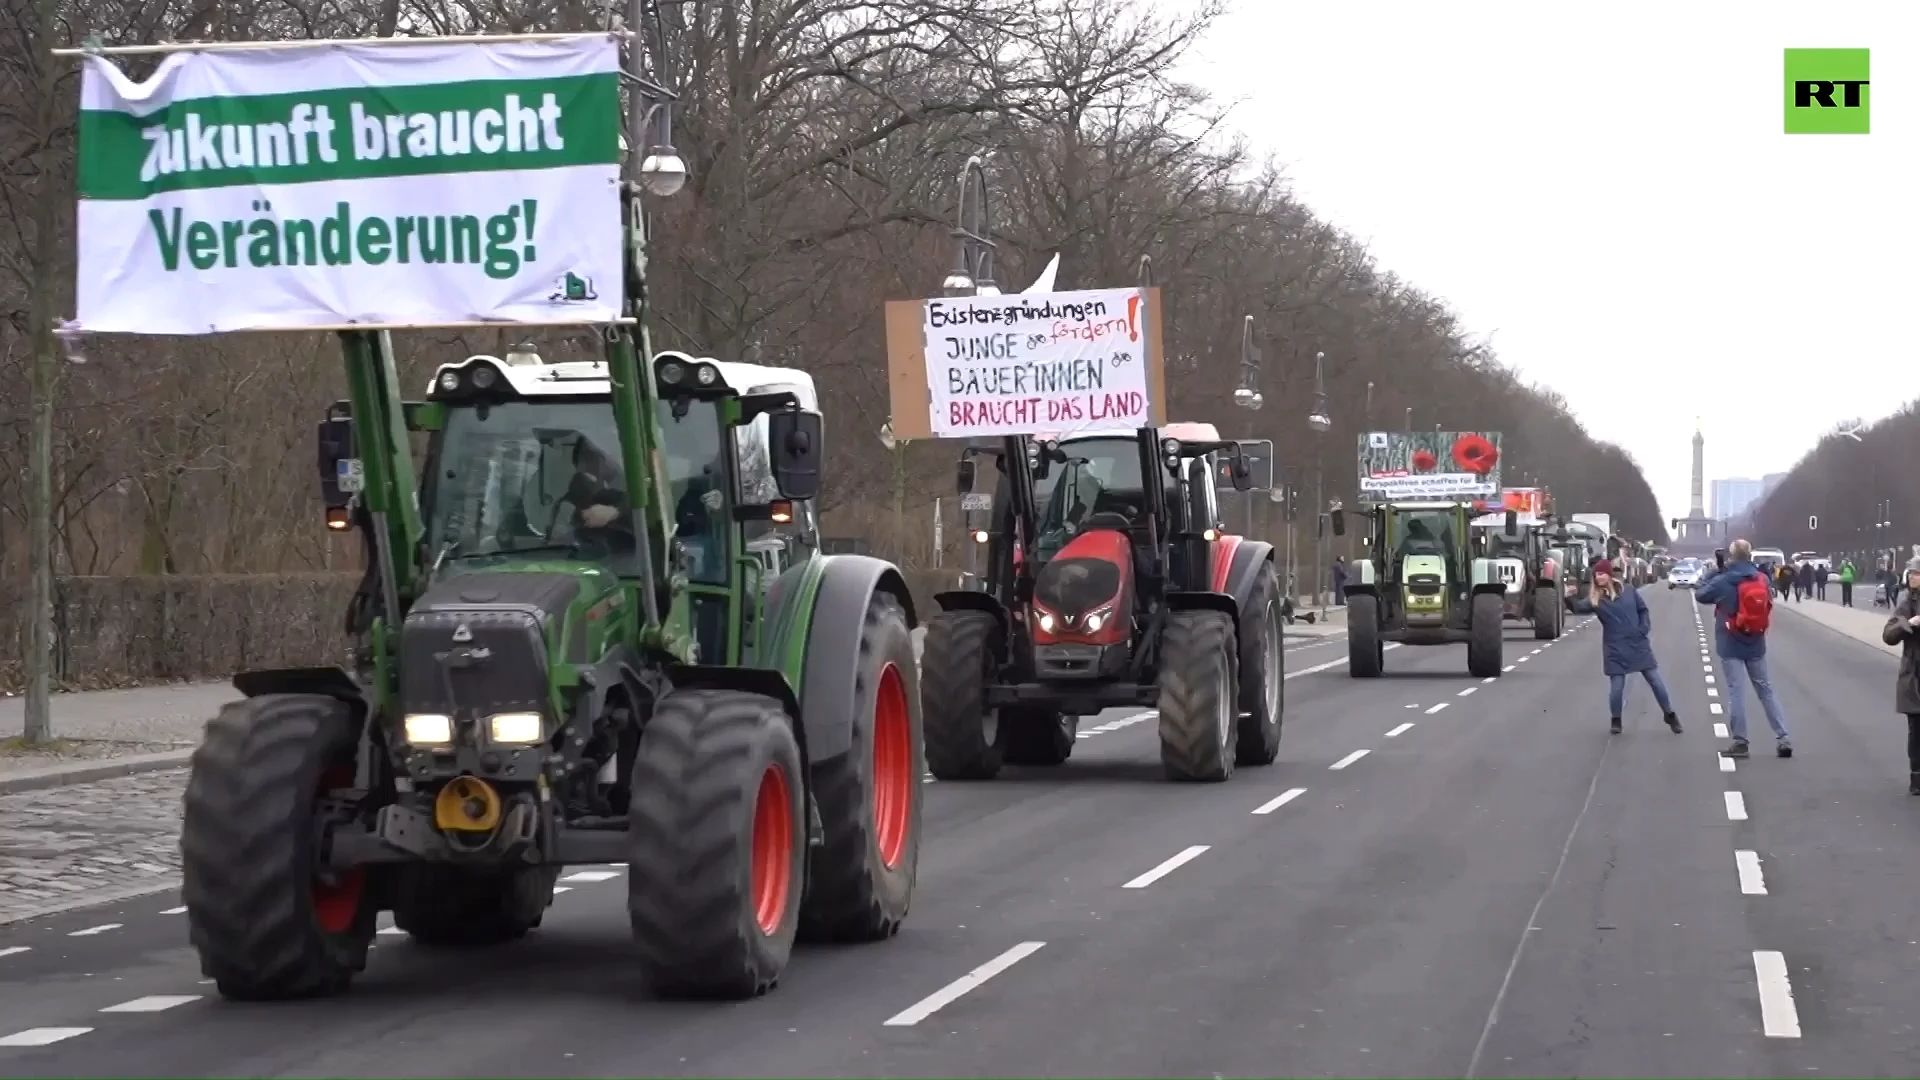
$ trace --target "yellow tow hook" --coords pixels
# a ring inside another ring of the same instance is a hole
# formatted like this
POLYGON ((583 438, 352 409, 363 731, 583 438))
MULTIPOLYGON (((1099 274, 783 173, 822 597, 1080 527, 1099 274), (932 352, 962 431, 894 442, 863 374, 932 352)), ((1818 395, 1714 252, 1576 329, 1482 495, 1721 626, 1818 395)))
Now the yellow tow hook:
POLYGON ((462 775, 448 782, 435 798, 435 824, 441 831, 491 832, 498 826, 501 816, 501 802, 499 796, 486 782, 469 775, 462 775))

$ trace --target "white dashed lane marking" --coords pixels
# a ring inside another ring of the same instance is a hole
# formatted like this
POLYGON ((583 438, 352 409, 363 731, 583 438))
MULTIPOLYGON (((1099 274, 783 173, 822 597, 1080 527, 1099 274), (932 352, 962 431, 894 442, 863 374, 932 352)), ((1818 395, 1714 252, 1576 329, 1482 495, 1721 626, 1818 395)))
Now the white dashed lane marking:
POLYGON ((166 915, 175 915, 184 914, 187 910, 185 906, 178 906, 162 910, 159 914, 166 915))
POLYGON ((201 995, 156 995, 139 998, 98 1010, 103 1013, 145 1013, 160 1012, 201 999, 201 995))
POLYGON ((1385 738, 1394 738, 1412 728, 1415 724, 1408 722, 1399 725, 1385 733, 1385 738))
POLYGON ((38 1047, 45 1046, 91 1032, 93 1027, 46 1027, 29 1029, 0 1037, 0 1047, 38 1047))
POLYGON ((1447 708, 1450 703, 1443 702, 1435 705, 1425 711, 1427 715, 1433 715, 1447 708))
POLYGON ((617 871, 579 871, 561 878, 560 881, 587 883, 602 882, 620 876, 617 871))
POLYGON ((1743 794, 1736 791, 1723 792, 1726 812, 1728 820, 1737 821, 1749 820, 1743 794))
POLYGON ((1750 850, 1736 850, 1735 853, 1738 876, 1742 893, 1748 895, 1768 895, 1758 854, 1750 850))
POLYGON ((913 1026, 982 985, 1044 947, 1045 942, 1029 941, 1017 945, 885 1021, 883 1026, 913 1026))
POLYGON ((31 950, 31 947, 23 946, 14 946, 10 947, 0 948, 0 958, 2 958, 27 952, 31 950))
POLYGON ((1718 757, 1720 771, 1729 773, 1737 771, 1734 759, 1721 754, 1716 757, 1718 757))
POLYGON ((1121 887, 1129 889, 1143 889, 1210 849, 1210 845, 1195 845, 1189 847, 1150 870, 1126 883, 1121 887))
POLYGON ((1710 713, 1714 715, 1720 715, 1723 713, 1722 706, 1717 702, 1710 702, 1709 707, 1710 713))
POLYGON ((1295 788, 1287 791, 1256 808, 1251 812, 1256 815, 1263 815, 1270 814, 1305 793, 1306 789, 1302 788, 1295 788))
POLYGON ((1329 766, 1330 770, 1342 770, 1368 755, 1371 750, 1361 749, 1351 753, 1329 766))
POLYGON ((1464 697, 1471 695, 1477 691, 1478 687, 1468 687, 1460 690, 1457 696, 1464 697))
POLYGON ((68 936, 78 937, 83 936, 93 936, 113 930, 121 928, 124 924, 114 923, 109 923, 69 932, 68 936))
POLYGON ((1800 1038, 1801 1032, 1787 967, 1783 954, 1776 951, 1754 951, 1753 956, 1763 1020, 1763 1029, 1766 1036, 1774 1038, 1800 1038))
POLYGON ((1516 669, 1514 665, 1508 665, 1502 668, 1503 672, 1510 672, 1516 669))

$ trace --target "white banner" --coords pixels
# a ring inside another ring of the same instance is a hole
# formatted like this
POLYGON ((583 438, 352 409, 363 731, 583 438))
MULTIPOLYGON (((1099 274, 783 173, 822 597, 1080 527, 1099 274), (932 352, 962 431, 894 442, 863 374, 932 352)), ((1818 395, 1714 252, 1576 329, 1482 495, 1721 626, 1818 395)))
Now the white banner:
POLYGON ((462 322, 593 322, 620 317, 623 240, 619 183, 618 45, 607 36, 554 41, 395 47, 363 45, 172 54, 145 83, 133 83, 106 58, 86 59, 79 121, 77 322, 83 331, 181 335, 370 322, 422 326, 462 322))
POLYGON ((925 301, 925 347, 932 433, 938 438, 1047 433, 1066 438, 1090 430, 1133 429, 1151 424, 1148 367, 1147 303, 1140 288, 1004 296, 948 298, 925 301))

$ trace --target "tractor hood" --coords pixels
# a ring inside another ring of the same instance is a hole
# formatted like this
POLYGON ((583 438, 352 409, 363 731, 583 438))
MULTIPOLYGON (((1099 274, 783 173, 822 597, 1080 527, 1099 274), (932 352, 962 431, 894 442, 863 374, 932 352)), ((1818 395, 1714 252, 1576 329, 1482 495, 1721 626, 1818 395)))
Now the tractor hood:
POLYGON ((1416 575, 1431 576, 1441 583, 1447 581, 1447 569, 1445 557, 1436 555, 1410 555, 1404 559, 1401 578, 1403 582, 1411 582, 1416 575))
POLYGON ((573 572, 544 568, 519 570, 495 569, 447 576, 431 585, 410 608, 400 632, 401 697, 406 711, 441 713, 454 717, 456 729, 477 723, 493 713, 514 711, 549 712, 550 665, 553 661, 584 662, 587 643, 585 610, 617 586, 617 579, 593 567, 573 572))

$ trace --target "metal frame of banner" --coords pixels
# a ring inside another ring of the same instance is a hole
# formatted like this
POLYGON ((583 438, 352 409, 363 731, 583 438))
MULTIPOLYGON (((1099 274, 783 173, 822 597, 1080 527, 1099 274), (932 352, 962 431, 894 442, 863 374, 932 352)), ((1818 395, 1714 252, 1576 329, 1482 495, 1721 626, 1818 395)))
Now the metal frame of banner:
POLYGON ((347 46, 396 47, 460 44, 540 42, 566 41, 605 37, 625 41, 635 36, 631 30, 551 32, 498 35, 459 35, 428 37, 407 37, 210 42, 180 42, 145 45, 60 48, 51 50, 51 55, 59 57, 152 55, 191 52, 254 51, 274 49, 305 49, 347 46))

